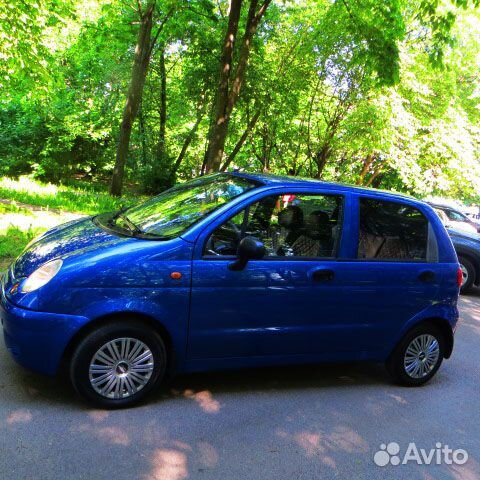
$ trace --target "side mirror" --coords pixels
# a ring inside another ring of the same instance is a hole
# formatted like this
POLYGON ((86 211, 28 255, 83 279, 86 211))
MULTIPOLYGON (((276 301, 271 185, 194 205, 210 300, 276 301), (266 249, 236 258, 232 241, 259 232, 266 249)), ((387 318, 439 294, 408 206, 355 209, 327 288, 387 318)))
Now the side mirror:
POLYGON ((258 260, 264 257, 266 252, 264 244, 259 240, 253 237, 244 237, 240 242, 237 251, 237 260, 229 264, 229 269, 234 271, 243 270, 247 264, 249 260, 258 260))

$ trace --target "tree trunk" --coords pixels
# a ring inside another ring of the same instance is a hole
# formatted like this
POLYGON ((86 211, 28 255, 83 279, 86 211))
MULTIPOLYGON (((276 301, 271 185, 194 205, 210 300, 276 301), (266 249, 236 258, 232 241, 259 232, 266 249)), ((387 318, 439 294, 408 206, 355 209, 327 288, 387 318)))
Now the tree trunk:
POLYGON ((330 144, 326 143, 322 147, 317 153, 315 156, 315 162, 317 166, 317 169, 316 178, 320 179, 322 176, 325 167, 327 163, 331 153, 331 148, 330 144))
POLYGON ((231 115, 240 93, 248 62, 253 37, 256 32, 259 23, 269 5, 272 0, 265 0, 257 12, 258 0, 250 0, 250 4, 245 31, 240 50, 238 62, 231 88, 229 84, 232 71, 232 58, 235 39, 237 32, 242 0, 231 0, 229 20, 222 58, 219 88, 217 94, 215 114, 215 120, 212 125, 209 135, 209 145, 207 149, 206 168, 207 172, 219 171, 222 160, 231 115))
POLYGON ((187 151, 189 146, 192 141, 204 115, 201 111, 197 116, 197 118, 195 123, 189 132, 184 142, 180 153, 177 158, 173 167, 173 173, 175 174, 180 166, 187 151))
POLYGON ((157 165, 161 168, 165 167, 164 162, 166 144, 165 139, 167 112, 166 94, 167 94, 166 81, 165 52, 163 48, 160 53, 160 60, 159 64, 160 76, 160 106, 159 113, 160 117, 159 130, 159 134, 157 146, 157 152, 156 156, 157 160, 157 165))
POLYGON ((375 159, 374 155, 370 153, 365 158, 363 162, 363 167, 361 172, 360 173, 359 177, 356 182, 357 185, 363 185, 365 178, 371 167, 375 159))
POLYGON ((151 3, 141 17, 141 21, 135 51, 131 80, 123 113, 117 150, 115 165, 112 177, 110 189, 111 194, 117 196, 121 196, 125 165, 127 160, 129 143, 133 124, 140 104, 151 52, 151 42, 152 20, 154 8, 154 3, 151 3))
POLYGON ((139 130, 142 148, 142 161, 144 168, 147 164, 147 152, 146 137, 145 120, 144 118, 142 104, 140 104, 138 115, 139 119, 139 130))
POLYGON ((260 116, 261 110, 259 109, 248 123, 242 135, 236 144, 234 148, 220 169, 222 172, 226 171, 244 144, 250 133, 254 127, 260 116))
POLYGON ((226 109, 228 100, 229 88, 229 80, 232 68, 233 55, 236 38, 238 30, 238 26, 241 10, 242 0, 231 0, 230 6, 229 19, 224 41, 222 55, 220 61, 219 83, 215 98, 214 120, 211 125, 209 135, 209 142, 206 154, 204 171, 208 172, 213 170, 212 165, 221 162, 223 151, 218 149, 222 142, 220 138, 225 137, 227 130, 225 127, 226 117, 226 109))

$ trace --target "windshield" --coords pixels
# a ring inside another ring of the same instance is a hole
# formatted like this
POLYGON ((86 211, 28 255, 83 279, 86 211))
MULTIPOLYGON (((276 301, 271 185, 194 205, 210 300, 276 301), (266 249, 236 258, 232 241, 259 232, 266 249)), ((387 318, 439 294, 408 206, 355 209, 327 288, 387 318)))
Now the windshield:
POLYGON ((140 205, 129 209, 122 213, 135 228, 144 235, 168 238, 178 236, 195 223, 216 209, 247 191, 259 185, 255 182, 244 178, 221 174, 213 174, 181 184, 170 189, 140 205))

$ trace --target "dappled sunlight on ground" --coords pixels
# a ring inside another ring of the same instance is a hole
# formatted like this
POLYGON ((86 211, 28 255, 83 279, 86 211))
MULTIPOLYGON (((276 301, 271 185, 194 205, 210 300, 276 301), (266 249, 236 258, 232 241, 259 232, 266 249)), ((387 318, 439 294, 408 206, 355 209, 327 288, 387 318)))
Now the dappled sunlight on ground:
POLYGON ((452 475, 455 480, 478 480, 480 477, 480 466, 477 460, 470 455, 468 461, 463 465, 450 465, 450 471, 452 475))
POLYGON ((402 396, 394 394, 388 394, 389 397, 393 399, 398 403, 400 404, 404 404, 404 405, 408 403, 407 400, 402 397, 402 396))
POLYGON ((189 389, 183 392, 184 397, 192 399, 197 402, 199 406, 204 412, 209 413, 218 413, 221 407, 219 402, 213 398, 212 393, 206 390, 205 391, 195 392, 189 389))
POLYGON ((187 457, 185 453, 178 450, 170 449, 156 449, 153 454, 150 461, 151 467, 151 472, 143 478, 145 480, 182 480, 188 478, 187 457))
POLYGON ((95 422, 101 422, 105 420, 109 416, 109 412, 105 410, 93 410, 89 412, 88 411, 88 416, 95 422))
POLYGON ((336 455, 340 453, 360 453, 368 451, 368 444, 355 432, 348 427, 338 426, 332 432, 306 431, 302 431, 295 433, 289 433, 283 430, 277 430, 276 435, 280 438, 297 445, 301 448, 301 452, 308 458, 316 458, 324 465, 332 469, 337 469, 337 464, 336 455))
POLYGON ((333 467, 335 466, 335 461, 328 455, 334 455, 339 452, 355 453, 368 452, 368 443, 356 432, 346 426, 335 426, 333 430, 328 432, 314 431, 301 431, 297 433, 289 433, 283 430, 277 431, 277 436, 284 439, 294 442, 301 447, 305 455, 309 457, 315 456, 319 456, 323 463, 333 467))
POLYGON ((98 439, 107 443, 115 445, 119 445, 126 446, 130 445, 130 439, 128 434, 124 430, 120 428, 115 426, 101 427, 92 426, 87 424, 83 424, 78 427, 74 431, 82 433, 87 433, 91 434, 98 439))
POLYGON ((31 421, 33 417, 32 413, 29 410, 25 409, 20 409, 11 413, 7 418, 7 424, 11 425, 13 424, 22 423, 26 423, 31 421))

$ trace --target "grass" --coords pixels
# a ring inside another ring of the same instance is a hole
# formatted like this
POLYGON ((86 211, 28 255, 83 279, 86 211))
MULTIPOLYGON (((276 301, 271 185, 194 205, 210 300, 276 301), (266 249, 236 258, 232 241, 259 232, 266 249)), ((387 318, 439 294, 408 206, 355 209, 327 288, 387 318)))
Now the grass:
POLYGON ((15 257, 19 255, 26 245, 35 237, 55 224, 63 223, 69 220, 67 212, 89 215, 116 210, 124 206, 140 202, 144 198, 128 196, 117 198, 99 190, 99 185, 89 185, 85 182, 75 182, 68 185, 56 185, 40 182, 26 175, 17 179, 5 178, 0 178, 0 199, 10 201, 6 203, 0 203, 0 271, 15 257))
POLYGON ((29 210, 25 208, 21 207, 14 203, 5 204, 1 203, 0 204, 0 215, 2 215, 12 213, 24 215, 29 216, 33 216, 33 213, 29 210))
POLYGON ((29 228, 25 230, 15 226, 10 226, 5 230, 0 233, 0 260, 3 259, 7 260, 17 256, 30 241, 44 231, 46 230, 40 227, 38 228, 29 228))
POLYGON ((23 176, 18 179, 4 178, 0 179, 0 198, 28 204, 48 209, 57 209, 62 211, 75 212, 89 215, 109 211, 113 211, 118 209, 125 205, 136 203, 139 199, 125 197, 119 198, 113 197, 106 193, 95 191, 96 187, 88 188, 83 182, 81 188, 73 186, 54 185, 49 183, 42 183, 27 176, 23 176))

